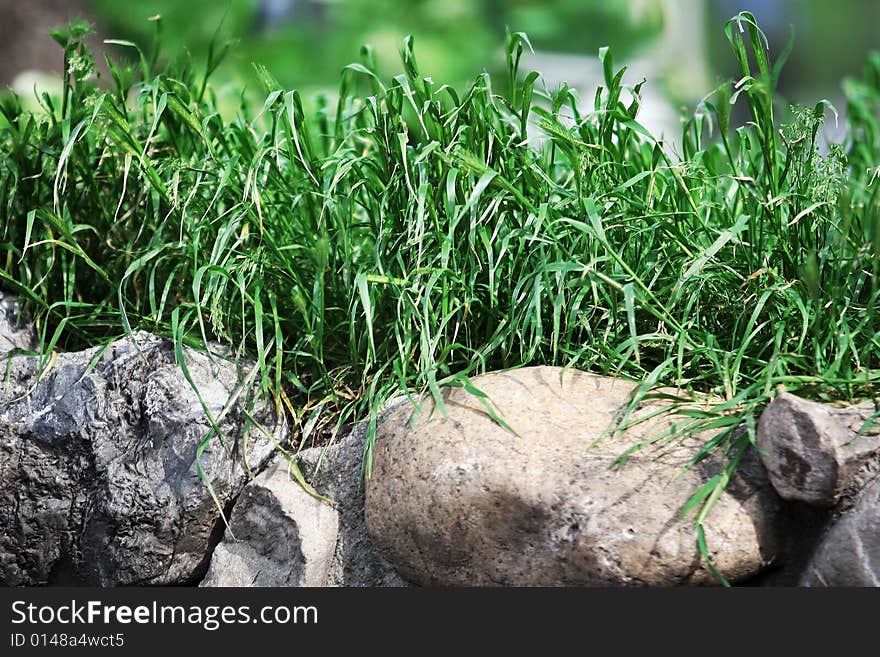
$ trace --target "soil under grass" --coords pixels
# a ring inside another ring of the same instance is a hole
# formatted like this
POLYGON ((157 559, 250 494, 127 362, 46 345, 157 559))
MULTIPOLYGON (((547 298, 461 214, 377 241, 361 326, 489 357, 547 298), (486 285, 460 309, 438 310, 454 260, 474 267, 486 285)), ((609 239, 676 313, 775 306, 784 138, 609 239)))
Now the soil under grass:
POLYGON ((63 99, 45 98, 43 112, 27 112, 14 96, 3 97, 0 160, 0 286, 18 294, 37 323, 44 351, 93 345, 141 328, 196 347, 219 341, 260 364, 261 386, 291 415, 302 445, 355 419, 372 418, 383 401, 403 391, 439 393, 447 385, 471 386, 469 377, 490 370, 534 364, 561 365, 643 381, 632 405, 659 383, 725 399, 710 412, 680 409, 679 432, 715 431, 704 451, 725 450, 729 467, 696 494, 699 526, 744 451, 754 443, 755 415, 780 386, 823 400, 875 398, 880 390, 880 325, 877 306, 880 259, 880 54, 869 58, 862 79, 846 81, 848 138, 824 153, 817 148, 826 105, 787 110, 774 91, 783 63, 768 61, 765 39, 749 13, 742 13, 726 24, 726 35, 743 76, 710 92, 685 123, 680 143, 660 144, 638 122, 638 85, 629 89, 604 48, 605 83, 586 108, 569 88, 544 89, 539 75, 518 68, 528 38, 514 33, 507 42, 508 78, 500 95, 487 74, 460 90, 420 76, 411 39, 402 50, 403 73, 388 79, 377 74, 370 49, 342 73, 338 97, 317 100, 306 112, 298 92, 283 89, 261 68, 267 100, 229 120, 219 114, 209 79, 224 51, 214 48, 207 63, 165 65, 157 43, 145 51, 130 43, 136 64, 110 63, 111 79, 95 84, 81 25, 55 36, 66 52, 67 75, 63 99), (747 104, 752 121, 730 126, 733 103, 747 104), (635 100, 621 101, 625 87, 635 100))

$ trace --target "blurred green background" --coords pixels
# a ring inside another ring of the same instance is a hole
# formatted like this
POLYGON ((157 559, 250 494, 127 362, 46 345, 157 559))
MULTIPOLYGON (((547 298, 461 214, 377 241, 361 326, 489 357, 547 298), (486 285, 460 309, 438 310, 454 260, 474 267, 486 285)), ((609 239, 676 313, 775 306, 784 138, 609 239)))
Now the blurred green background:
POLYGON ((383 72, 398 72, 398 52, 404 35, 414 34, 419 61, 424 71, 438 80, 460 84, 500 62, 505 29, 527 32, 537 49, 593 54, 612 37, 620 54, 627 53, 660 31, 663 22, 658 3, 633 3, 592 0, 231 0, 145 0, 127 3, 116 0, 89 0, 88 4, 107 32, 147 40, 153 27, 144 19, 153 14, 161 14, 165 20, 168 50, 186 47, 198 56, 204 55, 216 26, 223 22, 223 32, 239 40, 231 59, 233 68, 243 80, 253 80, 251 62, 263 62, 283 85, 298 88, 336 86, 341 67, 357 59, 361 44, 372 44, 383 72), (645 5, 645 12, 635 5, 645 5))
MULTIPOLYGON (((782 79, 782 92, 792 101, 813 102, 824 97, 836 101, 842 78, 858 72, 867 52, 880 47, 880 1, 850 0, 838 4, 821 0, 172 0, 0 0, 0 84, 26 90, 33 86, 33 77, 20 77, 25 70, 58 71, 61 51, 46 35, 49 28, 71 17, 82 16, 96 24, 95 47, 101 47, 103 38, 123 38, 149 45, 155 27, 148 17, 162 15, 166 55, 188 51, 201 66, 218 25, 223 38, 237 41, 214 84, 234 95, 244 88, 257 95, 262 94, 252 64, 263 63, 284 86, 301 90, 304 95, 336 88, 342 66, 358 59, 361 44, 372 44, 383 75, 390 76, 399 72, 398 54, 403 36, 413 34, 421 70, 438 81, 462 86, 483 71, 502 72, 505 29, 527 32, 538 54, 525 64, 542 71, 549 86, 568 81, 588 98, 601 75, 596 56, 599 46, 610 45, 616 61, 630 63, 630 82, 648 78, 647 92, 669 105, 657 120, 662 123, 709 92, 718 78, 737 75, 723 33, 724 22, 742 9, 753 11, 770 39, 772 52, 784 48, 791 26, 795 31, 795 47, 782 79)), ((116 49, 117 56, 131 56, 131 50, 116 49)))

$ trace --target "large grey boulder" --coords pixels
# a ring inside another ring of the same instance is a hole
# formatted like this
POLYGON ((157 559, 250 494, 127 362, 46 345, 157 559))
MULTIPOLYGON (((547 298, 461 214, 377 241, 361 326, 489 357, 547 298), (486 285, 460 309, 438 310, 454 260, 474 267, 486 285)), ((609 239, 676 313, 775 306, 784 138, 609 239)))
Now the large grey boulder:
POLYGON ((20 313, 18 300, 15 296, 0 290, 0 358, 4 358, 11 352, 16 349, 20 350, 31 351, 36 348, 36 337, 33 330, 33 326, 22 317, 20 313))
MULTIPOLYGON (((426 585, 649 585, 706 584, 715 582, 698 554, 693 517, 682 519, 679 512, 693 493, 722 467, 719 459, 709 458, 682 474, 682 468, 697 452, 707 436, 633 453, 622 468, 611 468, 616 458, 636 441, 658 435, 676 419, 662 413, 669 403, 660 399, 644 403, 635 414, 646 422, 626 429, 618 441, 605 440, 588 449, 631 398, 635 383, 546 366, 476 376, 472 383, 486 394, 499 415, 517 432, 517 436, 493 421, 478 398, 459 387, 443 391, 449 419, 444 419, 429 396, 415 414, 411 405, 400 406, 380 423, 371 475, 366 484, 366 525, 379 551, 408 579, 426 585)), ((776 532, 779 502, 756 455, 749 452, 703 525, 715 566, 729 581, 738 581, 759 571, 776 558, 779 542, 776 532)))
POLYGON ((257 473, 273 452, 274 442, 248 422, 241 410, 248 406, 277 442, 284 438, 286 426, 251 390, 240 391, 240 376, 234 363, 183 348, 188 369, 199 395, 192 389, 175 359, 171 343, 146 333, 136 333, 136 344, 126 339, 112 343, 106 348, 59 354, 40 372, 38 357, 15 357, 0 379, 0 582, 9 585, 60 584, 64 583, 106 586, 133 584, 179 584, 199 580, 207 565, 207 555, 222 526, 220 507, 228 504, 251 478, 248 469, 257 473), (221 436, 209 437, 211 427, 202 403, 219 423, 221 436))
POLYGON ((850 492, 864 484, 862 472, 880 458, 880 430, 860 432, 865 422, 878 411, 873 403, 838 407, 802 399, 790 393, 782 392, 765 409, 759 422, 757 442, 762 451, 762 458, 774 487, 783 498, 819 506, 831 506, 837 503, 845 493, 850 492))
POLYGON ((876 478, 857 495, 851 507, 845 510, 831 523, 805 567, 800 582, 800 586, 863 586, 880 587, 880 478, 876 478))
POLYGON ((279 452, 264 472, 246 486, 235 503, 223 541, 214 550, 208 572, 200 587, 217 587, 275 586, 282 587, 327 586, 339 532, 339 514, 326 502, 313 495, 297 482, 284 455, 279 452))

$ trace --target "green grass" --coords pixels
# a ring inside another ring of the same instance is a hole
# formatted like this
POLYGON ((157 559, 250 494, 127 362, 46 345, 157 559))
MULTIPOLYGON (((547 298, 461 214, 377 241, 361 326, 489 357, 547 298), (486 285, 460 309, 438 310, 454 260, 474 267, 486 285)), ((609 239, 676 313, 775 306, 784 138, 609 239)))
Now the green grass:
POLYGON ((740 457, 755 440, 755 417, 780 384, 817 400, 875 398, 880 387, 878 276, 880 245, 880 55, 868 59, 863 78, 846 82, 849 141, 822 154, 817 145, 826 105, 786 110, 774 92, 782 64, 768 61, 763 37, 750 13, 731 19, 725 31, 743 78, 711 92, 685 124, 680 143, 661 145, 638 123, 638 102, 622 102, 623 76, 604 49, 605 83, 585 112, 568 88, 544 90, 539 75, 518 70, 527 39, 519 33, 507 38, 508 72, 498 95, 488 74, 459 90, 421 76, 410 40, 402 49, 403 73, 387 80, 375 75, 372 51, 343 72, 337 99, 324 99, 306 116, 301 98, 262 74, 267 94, 263 107, 243 106, 233 122, 220 118, 204 63, 165 66, 148 50, 133 70, 116 67, 106 90, 84 79, 89 67, 75 28, 69 39, 60 35, 71 69, 61 101, 47 99, 44 113, 26 113, 12 96, 1 103, 6 120, 0 152, 0 286, 18 293, 35 319, 45 349, 83 347, 142 328, 199 347, 216 340, 259 362, 261 387, 292 415, 302 445, 322 423, 372 418, 381 402, 404 390, 438 395, 442 385, 465 385, 480 372, 531 364, 555 364, 644 381, 633 405, 657 383, 724 399, 709 412, 678 409, 677 433, 711 429, 716 434, 697 458, 718 449, 730 465, 692 499, 703 552, 702 523, 740 457), (751 121, 739 126, 729 124, 732 103, 747 105, 751 121))

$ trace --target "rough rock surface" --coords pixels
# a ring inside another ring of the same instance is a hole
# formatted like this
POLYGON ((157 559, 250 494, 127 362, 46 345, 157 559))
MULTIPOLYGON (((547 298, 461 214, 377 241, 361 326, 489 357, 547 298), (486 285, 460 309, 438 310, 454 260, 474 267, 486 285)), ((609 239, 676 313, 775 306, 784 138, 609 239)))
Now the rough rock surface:
MULTIPOLYGON (((494 422, 476 397, 459 388, 444 391, 448 420, 443 419, 428 397, 410 425, 412 406, 400 406, 381 423, 375 450, 372 476, 366 484, 366 523, 370 535, 384 556, 408 579, 426 585, 662 585, 713 583, 698 554, 693 518, 680 519, 680 510, 695 490, 718 471, 720 463, 709 458, 675 479, 702 443, 700 437, 666 449, 653 448, 633 454, 623 468, 611 469, 615 458, 639 438, 654 436, 673 422, 662 414, 626 430, 618 441, 605 440, 588 450, 631 396, 635 383, 546 366, 483 375, 472 380, 519 435, 514 435, 494 422)), ((779 502, 758 459, 750 452, 705 522, 706 539, 717 569, 732 582, 751 576, 775 558, 779 542, 775 531, 779 502)), ((636 412, 640 418, 659 410, 668 402, 652 399, 636 412)))
POLYGON ((200 587, 259 586, 299 587, 304 586, 327 586, 340 526, 338 513, 328 504, 309 494, 290 474, 287 459, 278 453, 266 470, 246 486, 235 503, 223 541, 214 550, 207 574, 200 587))
POLYGON ((857 586, 880 587, 880 478, 877 478, 860 492, 851 508, 844 511, 828 528, 805 568, 799 584, 803 586, 857 586))
MULTIPOLYGON (((0 582, 9 585, 62 584, 122 585, 127 584, 178 584, 200 579, 206 567, 206 557, 220 524, 220 513, 198 470, 198 463, 222 506, 230 502, 250 477, 242 462, 256 471, 269 459, 275 445, 255 428, 251 428, 245 455, 239 452, 245 421, 240 409, 250 402, 250 392, 234 397, 240 381, 234 364, 184 348, 188 369, 207 407, 218 421, 224 439, 205 439, 211 429, 201 403, 175 362, 171 343, 146 333, 136 333, 137 347, 128 340, 114 342, 105 349, 59 354, 40 375, 38 357, 20 356, 10 359, 10 370, 0 373, 0 582)), ((280 440, 285 427, 265 405, 255 402, 253 414, 280 440)))
POLYGON ((757 442, 763 451, 762 458, 774 487, 783 498, 821 506, 834 506, 849 489, 861 484, 859 472, 880 456, 880 432, 858 433, 862 425, 877 411, 873 403, 844 407, 835 407, 803 399, 784 391, 776 397, 763 412, 759 424, 757 442))
MULTIPOLYGON (((277 455, 267 470, 248 485, 236 501, 224 539, 214 552, 208 574, 200 586, 345 586, 350 587, 409 586, 375 549, 367 533, 364 518, 364 494, 361 473, 368 424, 363 423, 354 427, 347 436, 326 448, 310 448, 298 453, 296 461, 315 492, 331 501, 322 501, 307 493, 289 472, 287 461, 281 454, 277 455)), ((397 400, 380 416, 384 416, 401 401, 397 400)))
MULTIPOLYGON (((339 513, 340 527, 338 540, 328 579, 329 586, 364 587, 402 587, 411 585, 381 555, 368 534, 364 516, 365 491, 361 474, 367 433, 367 422, 355 426, 347 436, 333 444, 326 450, 311 448, 300 453, 298 459, 304 475, 317 492, 331 499, 339 513)), ((391 402, 379 416, 379 424, 403 404, 403 400, 399 399, 391 402)))
POLYGON ((0 290, 0 357, 4 357, 15 349, 32 350, 36 349, 36 339, 32 327, 29 323, 21 321, 17 298, 0 290))

